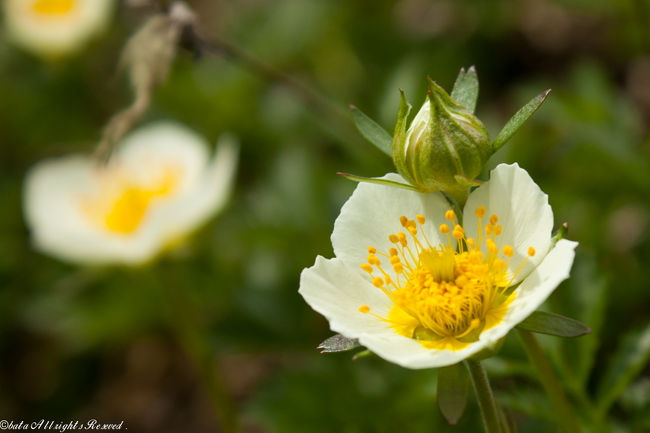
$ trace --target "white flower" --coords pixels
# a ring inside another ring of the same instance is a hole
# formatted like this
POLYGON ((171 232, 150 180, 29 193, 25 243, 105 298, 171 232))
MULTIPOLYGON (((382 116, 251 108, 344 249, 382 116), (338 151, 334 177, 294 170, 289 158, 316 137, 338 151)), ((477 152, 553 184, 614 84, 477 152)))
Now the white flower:
MULTIPOLYGON (((385 359, 408 368, 427 368, 452 365, 496 343, 514 327, 538 308, 561 282, 568 277, 577 243, 563 239, 552 245, 553 215, 546 196, 520 166, 502 164, 492 171, 491 179, 471 193, 464 209, 464 228, 459 225, 456 216, 440 193, 423 194, 369 183, 361 183, 342 209, 335 223, 332 242, 336 257, 332 259, 317 258, 314 266, 302 272, 299 291, 311 307, 328 319, 332 330, 350 338, 358 338, 361 344, 385 359)), ((385 178, 401 181, 399 175, 389 174, 385 178)))
POLYGON ((110 17, 115 1, 111 0, 4 0, 4 9, 6 24, 10 37, 26 48, 39 54, 47 56, 58 56, 67 54, 77 50, 92 37, 104 29, 110 17))
POLYGON ((99 264, 116 263, 136 265, 148 261, 164 248, 179 240, 222 208, 230 191, 237 159, 237 147, 226 138, 221 139, 214 157, 210 160, 207 143, 189 129, 173 123, 163 122, 144 127, 130 134, 123 140, 106 166, 99 165, 88 156, 74 155, 42 161, 32 168, 26 176, 24 191, 24 213, 32 234, 33 243, 37 249, 62 259, 85 264, 99 264))

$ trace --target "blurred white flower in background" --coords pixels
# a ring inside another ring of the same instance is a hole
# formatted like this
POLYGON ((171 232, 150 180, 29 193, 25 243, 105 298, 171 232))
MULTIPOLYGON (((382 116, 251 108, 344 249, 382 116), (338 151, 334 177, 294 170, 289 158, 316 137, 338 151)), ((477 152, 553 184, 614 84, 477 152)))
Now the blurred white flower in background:
POLYGON ((65 260, 85 264, 104 264, 113 263, 137 265, 148 261, 163 249, 179 241, 222 208, 230 192, 236 167, 237 147, 233 140, 225 136, 220 139, 214 156, 210 159, 207 142, 183 126, 168 122, 161 122, 144 127, 128 135, 118 146, 110 160, 104 167, 87 155, 73 155, 41 161, 27 173, 24 188, 23 204, 26 221, 31 231, 34 246, 40 251, 65 260))
POLYGON ((80 49, 87 41, 105 28, 111 15, 115 2, 114 0, 4 0, 4 7, 5 20, 8 31, 8 36, 23 47, 40 55, 48 57, 56 57, 65 55, 80 49))

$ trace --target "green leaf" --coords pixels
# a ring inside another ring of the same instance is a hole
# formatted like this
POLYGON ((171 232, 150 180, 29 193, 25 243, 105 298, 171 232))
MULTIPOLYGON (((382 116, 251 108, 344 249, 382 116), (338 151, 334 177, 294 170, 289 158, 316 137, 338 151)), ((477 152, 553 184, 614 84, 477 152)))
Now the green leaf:
POLYGON ((460 363, 454 365, 440 368, 438 370, 437 395, 438 405, 442 414, 449 424, 453 425, 457 424, 465 409, 469 392, 469 377, 466 368, 460 363))
POLYGON ((591 332, 590 328, 577 320, 557 314, 539 311, 535 311, 527 318, 518 324, 516 328, 531 332, 539 333, 568 338, 573 338, 588 334, 591 332))
POLYGON ((385 179, 363 177, 341 172, 337 172, 337 174, 350 180, 358 182, 365 182, 379 184, 393 187, 397 187, 406 189, 414 191, 418 191, 418 189, 411 185, 389 180, 385 179))
POLYGON ((643 328, 627 334, 624 338, 620 346, 614 355, 599 386, 597 396, 597 407, 602 414, 606 413, 610 407, 636 377, 645 367, 650 358, 650 323, 643 328))
POLYGON ((336 334, 322 342, 318 347, 318 349, 321 349, 321 353, 330 353, 341 352, 351 350, 361 346, 360 345, 357 339, 350 339, 339 334, 336 334))
POLYGON ((475 67, 471 66, 466 72, 464 68, 461 68, 456 80, 450 96, 453 99, 472 113, 475 111, 479 90, 479 83, 475 67))
POLYGON ((517 112, 506 124, 499 133, 492 144, 494 152, 502 147, 516 132, 541 106, 551 91, 551 89, 548 89, 535 97, 517 112))
POLYGON ((388 132, 354 105, 350 105, 354 122, 357 128, 364 138, 383 152, 392 158, 392 137, 388 132))
POLYGON ((567 222, 564 222, 553 236, 551 240, 552 245, 555 245, 559 240, 564 239, 568 232, 569 227, 567 222))
POLYGON ((355 361, 375 355, 374 352, 373 352, 369 350, 363 350, 359 352, 358 352, 352 357, 352 361, 355 361))

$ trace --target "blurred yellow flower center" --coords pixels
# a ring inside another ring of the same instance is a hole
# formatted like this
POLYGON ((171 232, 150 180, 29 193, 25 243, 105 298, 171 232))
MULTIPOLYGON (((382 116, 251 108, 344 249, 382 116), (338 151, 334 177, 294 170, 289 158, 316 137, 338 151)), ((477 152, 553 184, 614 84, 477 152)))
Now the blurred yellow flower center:
MULTIPOLYGON (((449 239, 447 244, 431 245, 422 228, 425 223, 425 216, 417 215, 415 221, 403 216, 399 219, 405 231, 390 235, 388 240, 395 245, 386 255, 369 246, 367 263, 362 264, 361 268, 370 274, 373 285, 383 291, 394 304, 386 318, 373 313, 366 304, 359 307, 361 313, 374 315, 378 318, 389 323, 396 333, 417 340, 426 348, 440 350, 460 350, 477 340, 482 332, 500 323, 515 295, 511 285, 527 258, 511 276, 507 270, 514 253, 513 247, 507 245, 502 248, 502 259, 496 245, 497 239, 503 230, 496 215, 491 216, 483 228, 482 221, 486 212, 485 207, 479 206, 476 211, 479 222, 475 238, 466 237, 463 227, 455 223, 456 217, 453 211, 447 211, 445 217, 452 225, 442 224, 438 230, 449 239), (394 273, 393 278, 383 269, 378 255, 388 259, 394 273)), ((528 249, 528 257, 536 253, 532 247, 528 249)))
POLYGON ((32 9, 36 14, 45 16, 64 15, 68 13, 72 10, 75 5, 75 0, 37 0, 32 3, 32 9))
POLYGON ((91 197, 85 197, 82 203, 84 212, 97 225, 116 233, 125 234, 133 233, 140 225, 151 206, 157 201, 173 194, 177 187, 179 178, 178 171, 168 166, 152 179, 144 182, 108 172, 101 179, 99 193, 91 197))

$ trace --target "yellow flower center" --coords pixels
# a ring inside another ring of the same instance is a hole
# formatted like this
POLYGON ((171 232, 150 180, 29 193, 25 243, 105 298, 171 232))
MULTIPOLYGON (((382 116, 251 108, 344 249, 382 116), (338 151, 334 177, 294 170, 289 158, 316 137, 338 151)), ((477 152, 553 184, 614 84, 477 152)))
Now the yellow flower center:
POLYGON ((32 9, 37 15, 46 16, 57 16, 64 15, 70 12, 75 6, 76 0, 37 0, 32 3, 32 9))
POLYGON ((101 178, 100 183, 99 193, 91 197, 83 197, 82 206, 85 213, 95 224, 112 232, 126 235, 134 232, 140 225, 151 206, 161 199, 173 195, 178 185, 180 171, 172 167, 165 167, 151 180, 145 182, 131 178, 120 173, 115 173, 109 169, 101 178))
MULTIPOLYGON (((502 259, 495 242, 503 230, 496 215, 491 216, 483 229, 482 220, 486 212, 485 207, 479 206, 475 212, 479 220, 476 238, 466 237, 463 227, 455 223, 456 217, 453 211, 447 211, 445 217, 453 225, 442 224, 438 230, 448 238, 448 244, 432 246, 421 227, 425 222, 425 216, 417 215, 415 221, 403 216, 399 219, 405 231, 390 235, 389 239, 395 246, 386 254, 379 252, 373 247, 368 247, 369 257, 360 267, 370 274, 373 285, 383 291, 393 304, 387 318, 372 313, 367 305, 359 306, 359 312, 371 315, 389 323, 396 333, 417 340, 426 348, 441 350, 460 350, 477 340, 482 332, 500 323, 515 295, 512 283, 527 258, 511 276, 507 270, 514 253, 513 247, 507 245, 502 248, 502 259), (382 267, 378 255, 388 259, 396 276, 392 278, 382 267), (481 251, 483 243, 487 254, 481 251)), ((528 256, 534 256, 535 250, 531 247, 528 251, 528 256)))

